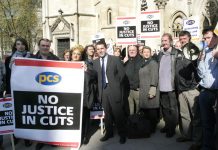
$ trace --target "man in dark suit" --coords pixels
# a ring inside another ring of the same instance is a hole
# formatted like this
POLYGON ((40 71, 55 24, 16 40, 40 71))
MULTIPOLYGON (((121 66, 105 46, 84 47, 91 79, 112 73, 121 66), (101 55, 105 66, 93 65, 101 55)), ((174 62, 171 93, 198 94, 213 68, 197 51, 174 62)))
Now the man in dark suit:
POLYGON ((96 45, 97 52, 100 58, 97 59, 93 61, 93 68, 97 71, 98 79, 98 84, 99 100, 101 100, 102 104, 105 114, 105 128, 106 132, 104 136, 99 140, 101 141, 105 141, 112 137, 113 137, 113 121, 115 121, 116 126, 118 130, 118 134, 120 135, 120 143, 123 144, 126 142, 126 127, 125 122, 126 120, 122 106, 121 89, 121 82, 122 82, 125 75, 125 72, 122 64, 119 58, 114 56, 111 56, 106 53, 107 49, 106 43, 104 42, 98 42, 96 45))

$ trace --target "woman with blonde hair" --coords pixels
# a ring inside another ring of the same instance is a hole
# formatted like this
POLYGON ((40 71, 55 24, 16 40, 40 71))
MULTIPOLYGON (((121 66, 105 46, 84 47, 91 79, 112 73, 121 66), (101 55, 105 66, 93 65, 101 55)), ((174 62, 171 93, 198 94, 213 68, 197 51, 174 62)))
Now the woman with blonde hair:
POLYGON ((70 56, 70 61, 83 61, 84 59, 84 49, 82 45, 78 45, 74 46, 72 49, 71 47, 70 56))
MULTIPOLYGON (((96 87, 97 83, 97 77, 96 72, 92 69, 92 65, 87 63, 86 64, 85 74, 84 85, 84 89, 83 108, 83 113, 82 136, 82 144, 88 144, 89 141, 88 134, 90 123, 90 110, 92 106, 93 102, 97 100, 97 91, 96 87)), ((71 49, 71 53, 70 57, 71 61, 84 61, 84 52, 83 46, 79 45, 77 45, 71 49)))
POLYGON ((151 132, 155 132, 156 127, 158 122, 159 122, 159 99, 158 80, 158 63, 154 60, 152 59, 151 54, 151 48, 147 46, 145 46, 142 50, 142 55, 144 59, 144 62, 139 71, 139 103, 140 111, 141 109, 144 113, 146 117, 150 121, 152 129, 151 132))

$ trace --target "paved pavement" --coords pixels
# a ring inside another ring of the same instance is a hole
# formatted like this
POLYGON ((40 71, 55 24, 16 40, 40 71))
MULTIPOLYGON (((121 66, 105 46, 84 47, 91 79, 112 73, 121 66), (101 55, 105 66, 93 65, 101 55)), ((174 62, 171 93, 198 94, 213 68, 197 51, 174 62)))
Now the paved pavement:
MULTIPOLYGON (((119 144, 119 137, 117 134, 112 138, 105 142, 100 142, 99 140, 101 136, 100 132, 100 128, 94 133, 90 139, 89 143, 86 145, 82 145, 80 149, 81 150, 188 150, 188 148, 191 144, 191 142, 179 143, 176 142, 176 138, 179 137, 179 132, 177 128, 176 135, 172 138, 166 138, 165 135, 159 132, 159 129, 163 127, 163 122, 161 121, 158 126, 158 128, 155 134, 153 134, 150 138, 142 139, 127 139, 127 142, 124 144, 119 144)), ((16 146, 16 150, 35 150, 35 147, 36 143, 35 143, 30 147, 26 148, 22 139, 16 146)), ((11 136, 7 135, 5 136, 4 137, 4 144, 5 150, 11 150, 10 137, 11 136)), ((45 146, 41 149, 43 150, 70 150, 70 148, 45 146)))

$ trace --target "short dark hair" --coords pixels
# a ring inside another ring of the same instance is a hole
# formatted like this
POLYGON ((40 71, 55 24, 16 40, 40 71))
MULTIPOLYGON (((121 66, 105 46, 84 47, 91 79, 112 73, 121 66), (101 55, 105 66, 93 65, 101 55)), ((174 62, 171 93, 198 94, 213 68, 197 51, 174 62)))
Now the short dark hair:
POLYGON ((137 51, 138 51, 139 46, 137 45, 128 45, 127 49, 128 48, 129 51, 129 47, 134 46, 132 47, 136 47, 137 51))
POLYGON ((179 38, 180 36, 184 36, 187 35, 191 40, 191 35, 189 31, 182 31, 180 32, 179 33, 179 38))
MULTIPOLYGON (((95 53, 95 49, 94 45, 90 44, 91 45, 87 45, 84 49, 84 54, 83 52, 84 58, 85 59, 87 59, 88 58, 87 51, 89 47, 92 47, 94 50, 95 53)), ((93 54, 93 56, 94 56, 94 55, 93 54)))
POLYGON ((45 41, 51 43, 51 40, 50 40, 46 38, 41 38, 38 42, 38 47, 40 45, 41 41, 45 41))
POLYGON ((94 45, 90 44, 90 45, 85 46, 84 50, 85 54, 90 46, 91 47, 94 49, 95 52, 95 48, 94 45))
POLYGON ((216 36, 216 34, 214 32, 214 28, 211 26, 206 26, 202 31, 203 36, 204 35, 208 32, 211 31, 209 32, 213 32, 213 35, 216 36))
POLYGON ((96 43, 96 48, 97 46, 98 45, 104 45, 104 46, 107 50, 107 45, 104 41, 100 41, 96 43))

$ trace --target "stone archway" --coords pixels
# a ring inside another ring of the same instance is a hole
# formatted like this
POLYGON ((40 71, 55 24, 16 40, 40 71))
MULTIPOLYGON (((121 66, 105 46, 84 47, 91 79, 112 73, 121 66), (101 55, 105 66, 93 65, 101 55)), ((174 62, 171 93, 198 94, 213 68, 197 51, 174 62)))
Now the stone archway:
POLYGON ((183 27, 183 20, 187 18, 187 17, 184 12, 180 11, 177 11, 171 16, 169 24, 170 31, 174 38, 178 37, 179 32, 182 31, 183 27))

